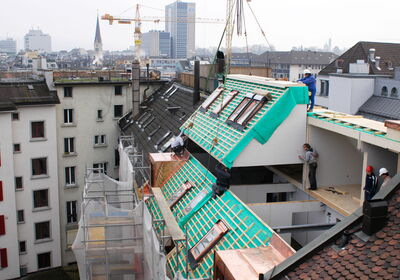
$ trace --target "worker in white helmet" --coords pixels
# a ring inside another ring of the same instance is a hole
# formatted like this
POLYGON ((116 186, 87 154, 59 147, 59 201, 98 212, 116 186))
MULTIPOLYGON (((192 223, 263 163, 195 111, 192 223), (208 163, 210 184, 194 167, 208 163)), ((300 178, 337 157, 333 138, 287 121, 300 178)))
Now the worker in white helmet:
POLYGON ((383 181, 380 188, 382 188, 386 186, 391 179, 391 177, 388 170, 384 167, 382 167, 379 171, 379 175, 383 180, 383 181))
POLYGON ((316 81, 314 76, 312 74, 311 76, 311 71, 309 69, 305 69, 304 72, 304 78, 303 78, 296 81, 301 82, 307 85, 308 89, 311 94, 310 93, 309 101, 308 112, 312 112, 314 107, 316 90, 316 81))

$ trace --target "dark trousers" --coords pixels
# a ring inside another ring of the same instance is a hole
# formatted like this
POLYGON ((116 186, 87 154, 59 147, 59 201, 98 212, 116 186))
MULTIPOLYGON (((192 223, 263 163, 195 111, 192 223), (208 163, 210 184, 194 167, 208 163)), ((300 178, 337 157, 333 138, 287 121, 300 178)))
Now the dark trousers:
POLYGON ((228 188, 229 190, 229 187, 216 184, 215 182, 212 186, 213 197, 219 196, 223 194, 228 188))
POLYGON ((179 146, 172 148, 172 150, 176 155, 181 156, 183 154, 184 150, 184 146, 179 146))
POLYGON ((311 95, 309 97, 309 110, 313 110, 315 102, 315 100, 316 90, 312 90, 311 93, 311 95))
POLYGON ((308 174, 310 185, 310 189, 315 190, 317 189, 316 172, 317 167, 317 163, 310 163, 309 166, 309 174, 308 174))

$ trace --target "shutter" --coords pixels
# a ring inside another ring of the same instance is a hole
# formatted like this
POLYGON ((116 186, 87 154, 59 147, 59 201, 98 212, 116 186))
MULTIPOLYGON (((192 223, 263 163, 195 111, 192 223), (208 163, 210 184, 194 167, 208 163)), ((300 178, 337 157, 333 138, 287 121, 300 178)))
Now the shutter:
POLYGON ((5 233, 5 217, 4 215, 0 215, 0 235, 5 235, 6 231, 5 233))
POLYGON ((4 182, 0 181, 0 201, 3 201, 3 183, 4 182))
POLYGON ((7 250, 6 248, 1 248, 0 251, 0 259, 1 267, 4 268, 8 267, 7 250))

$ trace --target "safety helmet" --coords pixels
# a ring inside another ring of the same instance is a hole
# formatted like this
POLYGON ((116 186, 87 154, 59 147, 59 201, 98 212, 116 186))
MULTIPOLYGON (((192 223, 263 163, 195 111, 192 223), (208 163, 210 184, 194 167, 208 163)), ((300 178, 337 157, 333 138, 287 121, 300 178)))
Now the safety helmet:
POLYGON ((303 73, 306 74, 311 74, 311 71, 309 69, 305 69, 303 73))
POLYGON ((389 173, 387 169, 383 167, 383 169, 382 167, 379 171, 379 176, 382 176, 384 174, 389 173))
POLYGON ((373 167, 371 166, 367 166, 366 171, 367 172, 371 172, 372 174, 373 170, 373 167))

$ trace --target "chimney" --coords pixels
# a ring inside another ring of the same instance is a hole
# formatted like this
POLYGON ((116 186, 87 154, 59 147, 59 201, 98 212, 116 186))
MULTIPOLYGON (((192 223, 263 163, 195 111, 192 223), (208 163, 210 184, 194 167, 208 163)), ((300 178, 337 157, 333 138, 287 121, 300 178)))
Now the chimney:
POLYGON ((382 59, 378 56, 376 56, 375 59, 375 67, 379 70, 381 70, 380 65, 380 59, 382 59))
POLYGON ((375 50, 374 48, 370 48, 369 51, 369 59, 371 62, 375 62, 375 50))
POLYGON ((139 62, 136 58, 132 63, 132 116, 133 118, 139 114, 140 98, 140 64, 139 62))
POLYGON ((193 102, 193 106, 198 103, 198 102, 200 99, 200 89, 199 91, 200 85, 200 62, 197 60, 195 60, 194 65, 194 83, 193 102))
POLYGON ((364 201, 363 206, 363 219, 362 230, 366 235, 371 235, 381 230, 386 224, 387 219, 386 217, 388 209, 388 202, 384 200, 380 200, 376 199, 378 200, 364 201))

